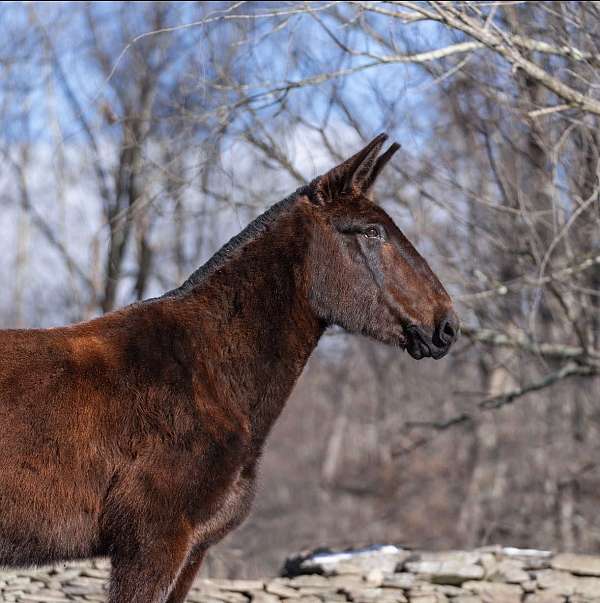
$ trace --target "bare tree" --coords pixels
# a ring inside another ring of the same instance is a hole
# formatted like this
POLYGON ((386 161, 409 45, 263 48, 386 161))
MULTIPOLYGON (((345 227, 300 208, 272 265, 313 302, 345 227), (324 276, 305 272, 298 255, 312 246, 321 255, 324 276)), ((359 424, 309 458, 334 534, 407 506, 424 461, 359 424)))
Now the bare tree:
POLYGON ((0 142, 6 186, 2 199, 19 233, 0 268, 14 279, 4 318, 14 324, 79 319, 174 287, 221 243, 268 204, 339 159, 378 130, 386 129, 405 145, 377 195, 437 269, 462 308, 463 347, 443 363, 417 365, 397 352, 332 334, 318 352, 281 423, 264 462, 265 486, 254 518, 212 557, 212 570, 251 574, 271 570, 288 548, 384 539, 436 547, 503 541, 535 546, 599 549, 594 493, 600 486, 598 465, 600 420, 597 398, 600 368, 600 75, 600 8, 591 2, 354 2, 255 3, 241 2, 79 4, 66 11, 44 4, 10 5, 0 29, 0 142), (278 517, 293 514, 298 533, 290 535, 278 517), (260 563, 245 560, 260 551, 260 563), (315 446, 297 448, 309 438, 315 446))

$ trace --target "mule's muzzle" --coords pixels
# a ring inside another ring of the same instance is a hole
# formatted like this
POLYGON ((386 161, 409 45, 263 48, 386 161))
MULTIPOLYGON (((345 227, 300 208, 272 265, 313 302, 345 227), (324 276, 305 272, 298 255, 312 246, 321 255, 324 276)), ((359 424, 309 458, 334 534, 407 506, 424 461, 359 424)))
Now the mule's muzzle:
POLYGON ((406 332, 407 336, 407 343, 406 348, 408 352, 413 358, 418 359, 426 357, 431 357, 435 359, 439 359, 445 356, 458 337, 460 327, 458 318, 452 310, 439 322, 433 332, 429 332, 426 329, 413 325, 407 328, 406 332))

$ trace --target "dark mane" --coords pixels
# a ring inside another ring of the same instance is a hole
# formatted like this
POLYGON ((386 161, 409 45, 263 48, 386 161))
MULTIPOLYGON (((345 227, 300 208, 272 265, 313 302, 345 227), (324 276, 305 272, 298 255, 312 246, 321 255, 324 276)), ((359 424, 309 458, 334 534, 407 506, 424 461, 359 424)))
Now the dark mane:
POLYGON ((265 231, 267 227, 275 222, 279 216, 291 206, 298 196, 305 192, 306 187, 301 187, 289 196, 273 205, 247 225, 242 231, 232 238, 222 247, 204 264, 194 272, 190 276, 181 286, 166 293, 161 297, 171 297, 184 294, 192 289, 225 264, 231 258, 232 254, 243 247, 265 231))

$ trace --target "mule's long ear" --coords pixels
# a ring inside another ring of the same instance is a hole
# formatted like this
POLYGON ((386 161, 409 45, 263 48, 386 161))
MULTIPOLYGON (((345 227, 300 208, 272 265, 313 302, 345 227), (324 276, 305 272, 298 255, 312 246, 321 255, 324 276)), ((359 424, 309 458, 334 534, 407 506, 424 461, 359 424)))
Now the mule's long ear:
POLYGON ((361 181, 360 185, 363 191, 368 191, 373 185, 377 177, 383 168, 400 147, 399 143, 393 143, 382 155, 378 157, 375 163, 364 180, 361 181))
POLYGON ((382 132, 360 151, 328 172, 314 180, 311 187, 319 201, 324 202, 332 201, 341 194, 351 191, 354 187, 363 188, 363 182, 368 179, 370 174, 377 166, 377 156, 388 136, 382 132))

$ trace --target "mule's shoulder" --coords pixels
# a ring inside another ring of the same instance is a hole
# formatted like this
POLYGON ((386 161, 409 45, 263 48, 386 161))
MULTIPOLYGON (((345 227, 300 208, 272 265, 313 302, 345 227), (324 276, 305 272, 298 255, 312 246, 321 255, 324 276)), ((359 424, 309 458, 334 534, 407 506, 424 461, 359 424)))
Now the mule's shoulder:
POLYGON ((109 365, 115 368, 124 368, 124 364, 118 365, 124 360, 125 350, 132 340, 139 339, 142 345, 148 345, 152 335, 151 322, 156 319, 149 315, 149 308, 136 304, 87 321, 58 327, 23 329, 0 329, 0 375, 16 370, 24 372, 59 367, 75 370, 83 365, 95 365, 98 370, 109 365))

